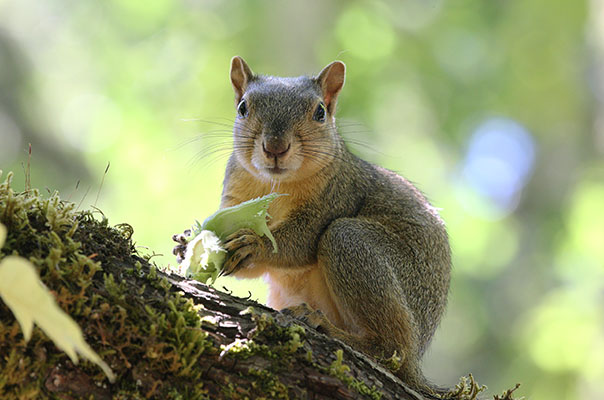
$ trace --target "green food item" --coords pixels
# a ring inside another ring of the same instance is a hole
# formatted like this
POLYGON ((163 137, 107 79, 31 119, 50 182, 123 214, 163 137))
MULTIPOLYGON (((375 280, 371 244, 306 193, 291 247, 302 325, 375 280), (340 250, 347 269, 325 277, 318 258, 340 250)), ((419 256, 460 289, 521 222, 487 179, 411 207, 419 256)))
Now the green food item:
POLYGON ((214 232, 207 230, 203 230, 187 244, 187 249, 184 260, 180 267, 186 270, 186 276, 205 283, 211 279, 211 283, 215 282, 226 257, 226 250, 221 246, 221 242, 214 232))
POLYGON ((284 194, 272 193, 265 196, 247 201, 238 205, 220 210, 208 217, 202 224, 197 221, 193 228, 192 238, 188 243, 184 261, 180 266, 185 270, 186 276, 205 283, 211 279, 211 283, 215 282, 226 258, 226 250, 222 247, 222 243, 227 237, 241 229, 250 229, 260 236, 266 235, 271 241, 274 254, 278 251, 276 242, 267 225, 267 220, 270 216, 267 210, 272 201, 284 194))

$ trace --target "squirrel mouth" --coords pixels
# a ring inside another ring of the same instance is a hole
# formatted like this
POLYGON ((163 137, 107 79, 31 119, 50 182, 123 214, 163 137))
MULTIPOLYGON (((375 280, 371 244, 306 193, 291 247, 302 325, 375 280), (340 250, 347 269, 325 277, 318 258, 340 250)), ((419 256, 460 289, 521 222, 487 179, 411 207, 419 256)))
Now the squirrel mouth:
POLYGON ((280 168, 278 166, 274 166, 276 167, 271 167, 266 169, 272 174, 279 175, 285 173, 287 170, 288 169, 280 168))

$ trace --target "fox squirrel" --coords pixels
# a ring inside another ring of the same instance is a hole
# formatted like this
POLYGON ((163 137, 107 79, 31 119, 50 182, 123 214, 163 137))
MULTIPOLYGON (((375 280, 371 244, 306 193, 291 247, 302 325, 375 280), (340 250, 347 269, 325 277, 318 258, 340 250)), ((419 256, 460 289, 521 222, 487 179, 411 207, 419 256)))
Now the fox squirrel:
POLYGON ((286 310, 363 352, 382 359, 397 354, 404 361, 398 373, 405 382, 428 395, 438 391, 427 382, 420 369, 420 360, 430 341, 445 309, 450 282, 451 257, 446 229, 436 210, 410 182, 395 173, 369 163, 350 153, 337 131, 335 123, 336 100, 345 82, 345 65, 339 61, 332 62, 315 77, 284 78, 254 74, 243 59, 236 56, 231 61, 230 78, 234 90, 237 115, 234 125, 233 151, 226 168, 221 209, 273 192, 286 193, 271 204, 269 227, 280 249, 275 254, 268 238, 259 236, 249 230, 242 230, 228 237, 224 244, 228 252, 223 272, 242 278, 264 277, 269 286, 268 305, 278 310, 286 310))

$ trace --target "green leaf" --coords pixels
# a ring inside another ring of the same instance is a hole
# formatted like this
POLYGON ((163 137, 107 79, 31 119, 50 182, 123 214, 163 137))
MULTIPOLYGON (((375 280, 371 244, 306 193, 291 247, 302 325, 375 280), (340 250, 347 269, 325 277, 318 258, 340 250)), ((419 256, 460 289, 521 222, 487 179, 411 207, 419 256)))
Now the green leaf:
MULTIPOLYGON (((8 256, 0 261, 0 296, 13 313, 22 328, 25 340, 28 341, 31 337, 34 322, 43 330, 59 349, 64 351, 76 365, 78 361, 77 353, 98 365, 104 372, 111 382, 115 382, 115 376, 110 368, 85 341, 81 330, 75 321, 57 305, 52 295, 42 283, 34 266, 26 259, 16 256, 8 256)), ((0 248, 4 243, 6 236, 6 227, 0 223, 0 248)))
POLYGON ((202 230, 209 230, 215 232, 220 239, 223 240, 230 235, 244 228, 251 229, 259 235, 269 237, 273 246, 273 251, 275 254, 278 250, 276 242, 267 225, 267 218, 271 218, 268 212, 268 207, 275 199, 285 195, 277 193, 271 193, 271 194, 244 202, 238 205, 222 209, 213 214, 205 220, 202 226, 202 230))
POLYGON ((220 210, 209 217, 201 225, 197 220, 192 230, 196 236, 188 243, 184 261, 180 267, 186 271, 186 276, 205 283, 211 279, 211 284, 215 281, 221 269, 226 257, 226 252, 222 246, 222 241, 232 234, 243 228, 251 229, 260 236, 266 235, 271 241, 274 254, 278 251, 276 242, 267 225, 268 208, 272 201, 284 194, 273 193, 263 197, 247 201, 238 205, 220 210))

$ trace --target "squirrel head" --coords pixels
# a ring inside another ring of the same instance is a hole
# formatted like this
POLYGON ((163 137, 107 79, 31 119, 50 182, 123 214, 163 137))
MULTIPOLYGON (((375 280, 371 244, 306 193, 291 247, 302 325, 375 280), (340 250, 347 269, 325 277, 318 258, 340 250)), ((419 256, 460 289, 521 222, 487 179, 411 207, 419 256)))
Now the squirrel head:
POLYGON ((344 84, 345 76, 345 65, 339 61, 335 61, 328 65, 316 77, 280 77, 256 75, 241 57, 235 56, 231 61, 230 78, 234 90, 237 115, 234 126, 234 156, 241 165, 260 180, 295 181, 312 176, 336 159, 342 143, 335 129, 335 114, 337 97, 344 84))

